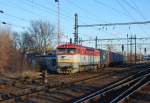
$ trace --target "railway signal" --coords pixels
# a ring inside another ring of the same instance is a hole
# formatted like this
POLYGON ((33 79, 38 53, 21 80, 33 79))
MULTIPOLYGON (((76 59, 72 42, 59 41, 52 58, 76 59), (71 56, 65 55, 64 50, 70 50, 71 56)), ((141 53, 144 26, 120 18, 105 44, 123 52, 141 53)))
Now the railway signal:
POLYGON ((122 53, 124 50, 124 45, 122 43, 122 53))
POLYGON ((146 55, 147 50, 148 49, 144 48, 144 54, 146 55))

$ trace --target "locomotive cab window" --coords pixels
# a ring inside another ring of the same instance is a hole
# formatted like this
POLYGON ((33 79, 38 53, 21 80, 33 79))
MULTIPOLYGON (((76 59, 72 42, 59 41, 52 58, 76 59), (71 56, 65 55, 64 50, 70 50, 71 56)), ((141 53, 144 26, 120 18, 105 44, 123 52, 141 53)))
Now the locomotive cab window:
POLYGON ((59 48, 57 51, 58 55, 59 54, 69 53, 72 54, 76 52, 76 49, 74 48, 59 48))
POLYGON ((74 48, 70 48, 67 50, 69 51, 67 52, 72 54, 76 52, 76 49, 74 48))
POLYGON ((57 50, 58 55, 59 54, 63 54, 67 52, 65 48, 60 48, 58 49, 57 50))

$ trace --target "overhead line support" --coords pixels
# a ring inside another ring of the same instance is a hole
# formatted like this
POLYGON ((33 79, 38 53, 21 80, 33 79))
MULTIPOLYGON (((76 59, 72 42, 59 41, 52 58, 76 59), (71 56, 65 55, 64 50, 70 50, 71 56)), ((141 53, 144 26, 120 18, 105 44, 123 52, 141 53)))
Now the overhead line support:
POLYGON ((143 24, 149 24, 150 22, 150 21, 144 21, 140 22, 133 22, 119 23, 111 23, 101 24, 97 24, 83 25, 78 25, 78 27, 89 27, 102 26, 109 26, 122 25, 130 25, 143 24))
POLYGON ((75 13, 75 19, 74 32, 74 43, 77 44, 78 44, 78 39, 79 41, 78 36, 78 26, 79 28, 78 23, 78 15, 79 14, 75 13))

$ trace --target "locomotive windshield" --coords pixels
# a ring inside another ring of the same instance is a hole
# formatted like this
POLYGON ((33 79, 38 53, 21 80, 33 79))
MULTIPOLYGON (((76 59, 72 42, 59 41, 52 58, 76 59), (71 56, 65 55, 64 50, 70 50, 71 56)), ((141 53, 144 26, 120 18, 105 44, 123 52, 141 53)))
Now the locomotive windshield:
POLYGON ((72 54, 76 52, 76 49, 74 48, 60 48, 56 50, 58 51, 57 52, 58 54, 62 54, 67 53, 72 54))

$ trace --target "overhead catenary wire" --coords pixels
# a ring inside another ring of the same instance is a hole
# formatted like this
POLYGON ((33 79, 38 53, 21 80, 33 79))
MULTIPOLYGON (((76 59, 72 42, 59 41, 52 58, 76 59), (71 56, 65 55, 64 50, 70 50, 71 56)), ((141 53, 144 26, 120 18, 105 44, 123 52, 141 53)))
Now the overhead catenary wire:
MULTIPOLYGON (((86 22, 84 17, 84 20, 82 19, 83 17, 84 16, 80 15, 80 19, 79 20, 81 24, 86 24, 87 20, 86 22)), ((67 9, 67 13, 65 9, 65 11, 64 15, 65 13, 67 14, 71 13, 72 15, 72 11, 69 9, 67 9)), ((61 12, 62 10, 64 12, 63 8, 61 8, 61 12)), ((64 2, 66 0, 60 2, 66 3, 64 2)), ((68 2, 69 1, 66 2, 67 4, 68 2)), ((77 13, 77 12, 76 11, 76 13, 77 13)), ((88 17, 88 19, 89 19, 89 18, 88 17)))
POLYGON ((141 10, 136 3, 137 2, 133 2, 132 0, 131 1, 135 7, 136 10, 142 15, 144 19, 147 19, 141 10))
MULTIPOLYGON (((109 8, 114 11, 124 15, 134 20, 135 22, 136 20, 135 19, 128 11, 124 6, 125 5, 121 4, 119 0, 116 0, 117 2, 120 6, 126 13, 125 13, 120 10, 108 5, 109 4, 105 4, 104 2, 97 0, 92 0, 95 2, 100 5, 105 6, 103 7, 109 8)), ((133 7, 135 11, 139 13, 139 15, 141 15, 144 19, 145 20, 146 20, 145 17, 140 10, 140 8, 139 10, 136 4, 136 3, 131 0, 133 3, 134 5, 135 3, 135 7, 131 5, 132 7, 132 9, 133 7)), ((146 34, 147 34, 144 30, 142 31, 146 34)), ((130 29, 130 31, 131 31, 131 30, 130 29)))
MULTIPOLYGON (((113 43, 110 45, 120 45, 118 46, 125 45, 129 45, 125 43, 113 43)), ((136 45, 149 45, 150 43, 136 43, 136 45)), ((101 44, 106 46, 111 44, 108 43, 104 43, 106 44, 101 44)), ((100 43, 99 45, 101 45, 100 43)))
MULTIPOLYGON (((25 1, 27 2, 23 1, 26 5, 30 5, 31 6, 35 5, 37 9, 40 9, 41 7, 42 10, 50 15, 51 15, 50 12, 54 14, 56 17, 57 13, 57 10, 55 10, 51 8, 45 6, 39 3, 30 1, 31 0, 27 0, 25 1)), ((61 13, 60 11, 60 16, 63 17, 64 20, 68 21, 68 19, 72 20, 72 16, 65 15, 67 14, 63 11, 61 13)), ((83 23, 86 23, 82 21, 80 21, 83 23)))
MULTIPOLYGON (((18 10, 18 8, 21 8, 19 10, 21 9, 21 10, 31 14, 32 15, 37 17, 41 17, 41 14, 39 12, 38 13, 34 12, 28 9, 22 7, 23 7, 11 1, 10 2, 9 4, 5 4, 9 6, 12 6, 18 10)), ((52 10, 48 8, 46 8, 45 6, 43 6, 40 4, 35 2, 35 1, 34 4, 37 4, 38 5, 38 7, 36 7, 38 9, 42 8, 45 9, 45 10, 41 10, 42 12, 46 12, 47 14, 49 14, 49 17, 51 15, 50 12, 52 11, 53 13, 57 13, 52 10), (48 10, 50 10, 48 11, 48 10), (45 7, 45 8, 44 8, 45 7), (47 11, 46 10, 47 10, 47 11)), ((69 17, 68 17, 64 15, 62 17, 64 18, 64 20, 68 21, 68 19, 69 17)), ((30 4, 26 2, 25 4, 25 1, 21 1, 24 2, 24 4, 28 5, 28 6, 33 6, 30 4)), ((70 19, 72 18, 70 17, 70 19)))
MULTIPOLYGON (((107 39, 97 39, 97 41, 114 41, 115 40, 118 41, 118 40, 127 40, 127 39, 131 39, 131 38, 107 38, 107 39)), ((137 40, 150 40, 150 37, 139 37, 139 38, 136 38, 137 40)), ((81 40, 81 42, 84 42, 84 41, 95 41, 95 39, 81 40)), ((132 38, 133 39, 133 38, 132 38)))
MULTIPOLYGON (((23 1, 26 5, 33 6, 32 4, 33 4, 37 7, 35 8, 41 9, 39 8, 43 9, 43 11, 48 13, 49 15, 50 13, 50 12, 56 15, 57 15, 57 11, 55 10, 42 5, 43 4, 36 3, 38 2, 33 2, 29 0, 27 0, 25 1, 27 2, 23 1)), ((62 13, 60 13, 63 17, 68 18, 70 19, 71 17, 70 16, 66 16, 62 13)))
MULTIPOLYGON (((130 13, 126 8, 119 0, 116 0, 118 4, 122 7, 123 10, 126 11, 131 18, 135 21, 137 20, 130 13)), ((141 29, 146 34, 148 33, 143 29, 143 27, 141 26, 140 27, 138 25, 139 29, 141 29), (140 27, 141 27, 141 28, 140 27)), ((125 2, 127 4, 127 6, 131 7, 125 1, 125 0, 122 1, 125 2)), ((133 9, 133 8, 132 8, 133 9)))
POLYGON ((0 23, 6 25, 17 27, 24 29, 25 29, 25 27, 21 25, 14 24, 10 23, 0 20, 0 23))
POLYGON ((134 25, 145 24, 149 24, 150 22, 150 21, 142 21, 138 22, 132 22, 118 23, 111 23, 101 24, 97 24, 83 25, 78 25, 78 27, 89 27, 102 26, 110 26, 123 25, 134 25))
POLYGON ((138 16, 141 16, 145 21, 146 19, 146 18, 137 6, 135 2, 134 3, 133 2, 134 6, 126 0, 124 0, 125 3, 136 12, 140 15, 138 16))
POLYGON ((22 11, 32 14, 30 15, 39 16, 42 14, 34 12, 31 10, 25 8, 21 6, 16 3, 14 3, 14 2, 9 0, 10 3, 5 5, 9 5, 10 7, 10 5, 14 7, 18 10, 19 7, 19 11, 21 9, 22 11))
MULTIPOLYGON (((35 16, 40 17, 40 13, 36 13, 36 14, 32 11, 22 7, 19 5, 17 5, 17 4, 11 1, 10 2, 12 3, 8 4, 5 5, 8 5, 10 8, 10 5, 16 8, 17 8, 17 11, 19 7, 20 9, 18 10, 22 9, 21 10, 31 14, 33 15, 37 15, 35 16), (15 4, 16 6, 13 5, 15 4)), ((28 20, 25 18, 16 16, 9 13, 5 12, 3 15, 15 18, 19 20, 26 21, 26 22, 30 22, 30 20, 28 20)), ((50 14, 49 11, 52 11, 50 10, 48 11, 48 8, 45 7, 45 9, 43 8, 45 11, 42 10, 44 13, 47 9, 47 14, 48 12, 50 16, 50 14)), ((23 26, 15 25, 16 24, 12 25, 11 23, 11 26, 19 27, 23 28, 21 27, 25 28, 23 26)), ((68 21, 69 16, 67 17, 64 16, 64 20, 67 21, 68 21)), ((9 24, 10 26, 10 23, 6 23, 9 24)), ((6 17, 7 19, 9 18, 7 17, 6 17)), ((31 6, 33 5, 28 5, 31 6)), ((43 5, 42 7, 44 7, 43 5)), ((35 2, 34 1, 34 3, 35 3, 35 2)), ((26 5, 27 5, 27 4, 26 3, 26 5)), ((71 20, 71 17, 70 18, 71 20)))
POLYGON ((129 13, 131 12, 128 12, 128 11, 124 5, 118 0, 115 1, 120 5, 120 6, 122 9, 123 10, 126 12, 129 17, 130 18, 135 21, 136 21, 134 17, 129 13))
POLYGON ((117 13, 121 14, 128 17, 128 14, 125 13, 120 10, 113 7, 101 1, 97 0, 93 0, 94 2, 107 8, 109 8, 117 13))
MULTIPOLYGON (((2 15, 6 16, 5 18, 9 19, 7 16, 12 17, 18 19, 16 20, 26 21, 24 22, 29 22, 29 20, 27 20, 27 19, 16 16, 3 11, 4 10, 0 10, 2 15)), ((14 24, 0 20, 0 23, 6 25, 17 27, 24 29, 25 29, 25 26, 14 24)))
POLYGON ((6 12, 4 12, 3 15, 6 16, 15 18, 15 19, 27 22, 30 22, 30 20, 20 17, 16 16, 6 12))
MULTIPOLYGON (((24 20, 22 19, 20 18, 20 20, 24 20)), ((36 3, 35 1, 34 3, 36 3)), ((30 1, 31 1, 32 0, 30 0, 30 1)), ((33 3, 33 2, 32 1, 32 3, 33 3)), ((38 2, 37 1, 37 3, 38 3, 38 2)), ((45 5, 44 4, 44 6, 45 6, 45 5)), ((48 9, 47 10, 48 12, 48 9)), ((50 9, 50 11, 51 11, 51 10, 50 9)))
POLYGON ((67 0, 65 1, 69 3, 73 6, 77 8, 75 9, 79 9, 85 13, 89 13, 93 16, 87 15, 86 14, 86 18, 91 19, 89 20, 94 20, 94 21, 98 19, 94 17, 96 17, 96 14, 94 12, 87 10, 89 9, 84 8, 70 0, 67 0))

